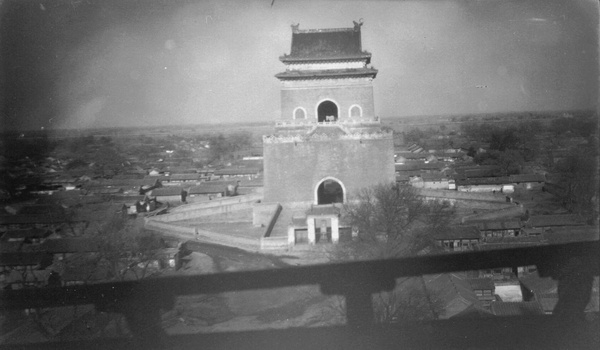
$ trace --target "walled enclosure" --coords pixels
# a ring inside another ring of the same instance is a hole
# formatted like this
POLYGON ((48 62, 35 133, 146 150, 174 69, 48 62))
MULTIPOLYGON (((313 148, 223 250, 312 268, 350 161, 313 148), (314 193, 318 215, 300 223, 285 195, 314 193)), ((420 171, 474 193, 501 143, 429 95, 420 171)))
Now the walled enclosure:
POLYGON ((344 197, 351 196, 361 188, 383 183, 391 183, 395 181, 393 158, 393 140, 389 138, 370 140, 366 139, 358 140, 339 140, 277 143, 264 143, 264 178, 265 188, 264 199, 265 203, 286 202, 309 202, 314 203, 316 186, 325 178, 332 177, 340 181, 345 189, 344 197))

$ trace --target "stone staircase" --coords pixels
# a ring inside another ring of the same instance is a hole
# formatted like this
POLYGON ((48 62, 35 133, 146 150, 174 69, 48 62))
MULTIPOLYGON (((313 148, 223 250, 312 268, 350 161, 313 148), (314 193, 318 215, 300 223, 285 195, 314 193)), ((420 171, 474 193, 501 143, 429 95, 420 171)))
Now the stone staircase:
POLYGON ((278 218, 272 230, 271 237, 287 237, 288 225, 291 223, 293 212, 290 208, 283 206, 278 218))

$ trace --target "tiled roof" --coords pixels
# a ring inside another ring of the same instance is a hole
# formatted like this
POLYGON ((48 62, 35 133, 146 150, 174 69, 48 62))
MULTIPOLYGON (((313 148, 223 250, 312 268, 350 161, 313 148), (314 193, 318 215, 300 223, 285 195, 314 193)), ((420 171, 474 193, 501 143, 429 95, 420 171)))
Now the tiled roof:
POLYGON ((519 183, 526 182, 544 182, 546 177, 542 174, 519 174, 517 175, 510 175, 509 177, 511 182, 515 182, 519 183))
POLYGON ((473 290, 494 290, 495 286, 494 285, 494 281, 490 278, 471 278, 473 279, 468 279, 468 281, 470 285, 473 290))
POLYGON ((508 177, 481 177, 479 178, 457 179, 456 184, 459 185, 500 185, 511 184, 508 177))
POLYGON ((200 175, 198 174, 173 174, 170 176, 166 178, 170 180, 171 181, 199 181, 200 175))
POLYGON ((181 187, 161 187, 163 188, 158 188, 151 191, 151 196, 175 196, 179 195, 183 192, 183 188, 181 187))
POLYGON ((257 174, 261 171, 257 168, 225 168, 217 170, 214 171, 214 175, 240 175, 257 174))
POLYGON ((235 179, 231 180, 220 180, 208 181, 204 183, 207 184, 218 185, 227 186, 238 186, 241 181, 241 180, 235 179))
POLYGON ((448 180, 448 177, 444 174, 443 173, 438 171, 438 172, 429 173, 425 173, 421 174, 421 178, 425 181, 437 181, 448 180))
POLYGON ((444 305, 444 313, 442 318, 450 318, 459 315, 472 307, 479 309, 483 309, 481 303, 475 294, 464 274, 452 273, 450 274, 424 275, 423 277, 427 291, 433 296, 440 299, 444 305))
POLYGON ((240 187, 262 187, 263 185, 263 178, 261 177, 256 177, 258 178, 250 179, 251 180, 245 179, 241 180, 239 184, 240 187))
POLYGON ((225 193, 227 189, 227 184, 221 183, 212 183, 208 182, 195 186, 194 186, 188 189, 188 194, 192 195, 193 194, 208 194, 221 193, 225 193))
POLYGON ((402 164, 396 164, 395 167, 396 172, 400 172, 418 170, 437 170, 445 168, 445 164, 441 162, 432 163, 416 162, 410 162, 412 163, 402 164))
POLYGON ((518 229, 522 227, 521 221, 517 220, 511 221, 494 221, 478 222, 476 223, 472 222, 471 224, 475 224, 481 230, 497 230, 518 229))
POLYGON ((360 25, 353 28, 330 29, 300 30, 295 26, 293 28, 291 50, 290 54, 279 58, 283 61, 304 60, 337 59, 351 59, 361 58, 370 59, 370 54, 362 50, 360 25))
POLYGON ((571 226, 572 227, 554 227, 543 233, 544 238, 548 241, 549 244, 556 244, 573 242, 584 241, 592 241, 599 240, 600 238, 599 230, 597 226, 579 226, 575 227, 571 226))
POLYGON ((514 248, 543 245, 547 243, 542 237, 538 236, 533 236, 527 237, 520 236, 516 237, 491 237, 485 238, 485 242, 479 244, 475 249, 483 251, 488 250, 497 250, 514 248))
POLYGON ((566 215, 542 215, 529 217, 528 226, 533 227, 540 227, 563 226, 576 226, 585 224, 583 220, 577 215, 568 214, 566 215))
POLYGON ((435 238, 439 240, 470 239, 480 239, 480 234, 479 229, 475 226, 464 226, 454 226, 449 228, 449 229, 435 235, 435 238))
POLYGON ((491 244, 495 243, 510 244, 540 244, 544 242, 544 239, 540 236, 523 236, 519 235, 521 236, 517 236, 511 237, 512 236, 502 237, 490 237, 486 238, 486 242, 491 244))
POLYGON ((429 155, 429 153, 423 153, 403 152, 395 152, 396 156, 398 157, 402 157, 406 159, 426 159, 429 155))
POLYGON ((156 177, 146 177, 141 179, 107 179, 97 180, 89 183, 87 186, 92 187, 134 187, 136 188, 140 186, 151 186, 155 185, 158 178, 156 177))
POLYGON ((557 293, 557 282, 550 277, 540 277, 538 272, 537 271, 527 274, 526 274, 519 278, 520 282, 524 287, 532 292, 537 296, 545 295, 548 294, 557 293))
POLYGON ((493 314, 499 316, 517 316, 532 315, 545 314, 541 305, 538 301, 530 301, 526 302, 491 302, 491 309, 493 314))
POLYGON ((291 70, 276 74, 275 77, 282 79, 296 79, 319 78, 333 77, 356 76, 369 76, 374 78, 378 72, 376 69, 370 68, 358 68, 354 69, 313 70, 302 70, 304 71, 296 70, 291 70))
POLYGON ((118 195, 114 195, 110 196, 110 201, 113 203, 118 203, 129 204, 133 203, 137 201, 142 201, 147 197, 144 195, 122 195, 116 194, 118 195))

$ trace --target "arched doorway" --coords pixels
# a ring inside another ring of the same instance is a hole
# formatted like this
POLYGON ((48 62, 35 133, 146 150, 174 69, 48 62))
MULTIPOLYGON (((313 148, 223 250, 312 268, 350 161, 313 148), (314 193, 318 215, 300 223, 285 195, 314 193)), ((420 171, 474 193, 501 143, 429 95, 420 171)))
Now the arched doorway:
POLYGON ((316 201, 318 205, 324 204, 343 203, 344 201, 344 189, 340 182, 330 178, 326 179, 319 184, 316 191, 317 201, 316 201))
POLYGON ((350 110, 349 114, 351 118, 357 118, 362 117, 362 111, 361 107, 357 105, 353 105, 350 109, 350 110))
POLYGON ((293 115, 293 119, 306 119, 306 113, 305 109, 301 107, 298 107, 294 110, 293 115))
POLYGON ((326 100, 319 104, 317 110, 318 118, 318 122, 332 121, 336 121, 338 118, 338 109, 336 104, 330 100, 326 100))

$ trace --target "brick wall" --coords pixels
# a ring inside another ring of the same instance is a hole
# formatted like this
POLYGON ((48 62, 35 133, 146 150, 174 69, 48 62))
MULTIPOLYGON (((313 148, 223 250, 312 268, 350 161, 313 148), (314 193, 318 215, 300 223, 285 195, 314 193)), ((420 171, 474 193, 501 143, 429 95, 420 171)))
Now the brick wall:
POLYGON ((317 106, 320 101, 327 99, 334 101, 338 107, 338 119, 347 119, 350 106, 357 104, 361 106, 363 112, 362 116, 366 118, 375 116, 373 97, 373 88, 370 82, 353 85, 345 85, 344 79, 325 86, 309 88, 299 87, 289 87, 281 91, 281 108, 282 114, 281 119, 286 120, 293 119, 293 112, 296 107, 303 107, 307 113, 307 120, 316 120, 316 116, 317 106))
POLYGON ((390 183, 395 181, 395 172, 393 158, 393 140, 389 138, 372 140, 342 140, 277 143, 264 143, 264 202, 270 203, 277 202, 283 203, 294 202, 313 202, 315 198, 315 190, 318 184, 326 177, 333 177, 341 181, 346 190, 345 197, 361 188, 381 183, 390 183))

